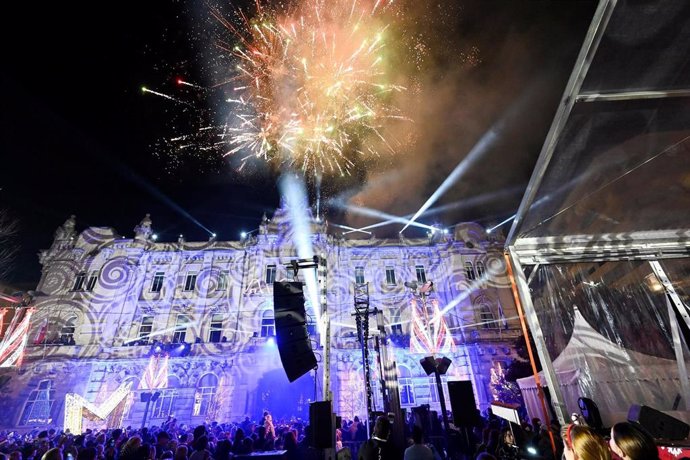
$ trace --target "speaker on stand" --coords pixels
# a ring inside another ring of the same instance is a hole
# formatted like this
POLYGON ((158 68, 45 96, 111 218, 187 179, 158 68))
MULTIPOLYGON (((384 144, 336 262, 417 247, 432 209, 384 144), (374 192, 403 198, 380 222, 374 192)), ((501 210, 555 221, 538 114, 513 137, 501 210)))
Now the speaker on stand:
POLYGON ((303 292, 303 282, 275 282, 274 287, 274 313, 277 344, 279 350, 280 358, 289 381, 292 382, 316 367, 317 361, 312 349, 306 324, 305 298, 303 292))

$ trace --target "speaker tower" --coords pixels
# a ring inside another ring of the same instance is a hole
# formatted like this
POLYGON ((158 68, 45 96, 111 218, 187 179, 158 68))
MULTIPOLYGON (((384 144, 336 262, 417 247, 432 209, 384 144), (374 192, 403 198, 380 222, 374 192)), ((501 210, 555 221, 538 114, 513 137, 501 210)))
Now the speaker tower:
POLYGON ((275 282, 274 287, 274 312, 277 343, 282 364, 290 382, 294 381, 317 366, 317 361, 310 344, 306 323, 305 301, 303 291, 303 282, 275 282))

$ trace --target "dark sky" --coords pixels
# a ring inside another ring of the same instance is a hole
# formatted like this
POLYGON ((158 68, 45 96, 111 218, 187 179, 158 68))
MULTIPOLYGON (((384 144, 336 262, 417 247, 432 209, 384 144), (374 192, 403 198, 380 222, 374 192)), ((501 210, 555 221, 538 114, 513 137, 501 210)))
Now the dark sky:
MULTIPOLYGON (((96 6, 91 2, 51 2, 40 5, 18 1, 4 17, 16 27, 3 27, 2 112, 0 146, 3 173, 0 179, 0 205, 21 223, 16 242, 20 246, 9 281, 17 283, 36 282, 40 272, 36 252, 50 245, 55 228, 75 213, 79 230, 89 226, 111 226, 127 237, 146 212, 151 213, 156 231, 164 241, 184 233, 189 241, 209 238, 184 212, 226 239, 238 239, 239 230, 256 228, 264 211, 270 213, 279 202, 274 174, 241 175, 219 158, 186 159, 171 169, 169 157, 155 155, 157 143, 190 117, 179 116, 179 107, 140 91, 142 85, 168 93, 173 91, 176 76, 202 80, 201 62, 213 52, 204 31, 209 20, 201 2, 141 2, 125 1, 96 6)), ((594 2, 573 1, 443 0, 412 13, 425 16, 416 25, 424 32, 434 70, 417 79, 424 97, 437 102, 420 111, 415 120, 420 135, 414 147, 399 159, 363 172, 364 185, 340 184, 327 188, 331 196, 341 196, 370 207, 398 214, 413 213, 487 130, 510 111, 520 113, 506 120, 505 136, 450 194, 438 203, 449 204, 487 193, 506 192, 493 202, 436 217, 447 225, 471 219, 490 225, 514 213, 535 162, 594 9, 594 2), (403 177, 380 194, 374 178, 389 185, 398 170, 403 177), (424 178, 412 188, 404 173, 407 169, 424 178), (478 53, 479 62, 471 65, 459 57, 478 53), (407 193, 395 192, 402 183, 407 193)), ((356 218, 334 214, 336 222, 360 223, 356 218)))

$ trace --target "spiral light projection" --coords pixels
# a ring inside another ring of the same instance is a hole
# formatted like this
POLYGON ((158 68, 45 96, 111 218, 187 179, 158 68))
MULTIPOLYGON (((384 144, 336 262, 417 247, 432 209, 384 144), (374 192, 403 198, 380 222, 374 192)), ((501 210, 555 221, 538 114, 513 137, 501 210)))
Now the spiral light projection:
POLYGON ((393 93, 405 91, 404 87, 389 82, 390 77, 386 69, 386 37, 389 27, 384 18, 393 11, 393 0, 304 0, 285 13, 256 1, 257 15, 251 20, 241 11, 235 12, 241 23, 238 27, 215 10, 212 14, 238 39, 239 45, 227 49, 238 63, 232 85, 232 96, 227 100, 235 105, 234 120, 227 132, 230 149, 225 155, 242 154, 240 170, 253 158, 315 174, 350 174, 357 163, 380 155, 379 149, 395 152, 383 134, 383 125, 389 119, 407 119, 391 104, 393 93), (363 142, 370 137, 375 138, 377 142, 363 142))

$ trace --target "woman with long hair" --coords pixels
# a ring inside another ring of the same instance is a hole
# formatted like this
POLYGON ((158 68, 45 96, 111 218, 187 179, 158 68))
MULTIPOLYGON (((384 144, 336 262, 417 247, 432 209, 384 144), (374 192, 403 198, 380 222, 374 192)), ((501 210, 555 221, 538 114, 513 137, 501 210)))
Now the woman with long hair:
POLYGON ((562 430, 562 437, 564 444, 564 458, 567 460, 611 460, 611 455, 609 447, 604 439, 587 426, 570 424, 562 430))
POLYGON ((627 422, 622 422, 614 425, 611 430, 610 447, 615 454, 624 460, 659 460, 658 449, 653 439, 643 428, 636 424, 627 422))

